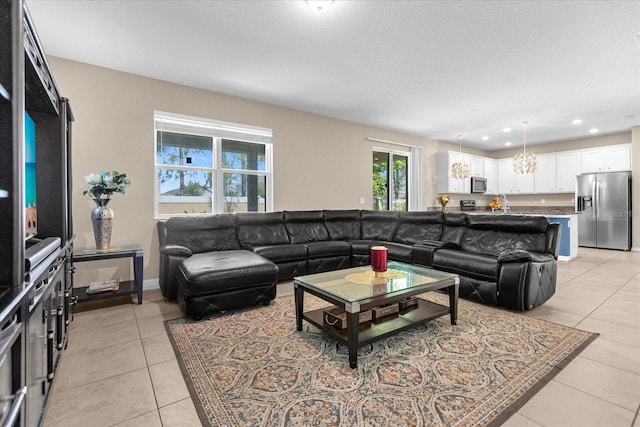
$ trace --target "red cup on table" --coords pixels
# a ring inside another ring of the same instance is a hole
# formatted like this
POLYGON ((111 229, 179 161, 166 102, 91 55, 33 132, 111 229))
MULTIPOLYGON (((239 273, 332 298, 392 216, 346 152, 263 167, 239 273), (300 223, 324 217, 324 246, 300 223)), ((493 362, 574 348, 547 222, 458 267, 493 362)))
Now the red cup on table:
POLYGON ((373 246, 370 251, 371 265, 372 270, 377 273, 386 272, 387 270, 387 248, 383 246, 373 246))

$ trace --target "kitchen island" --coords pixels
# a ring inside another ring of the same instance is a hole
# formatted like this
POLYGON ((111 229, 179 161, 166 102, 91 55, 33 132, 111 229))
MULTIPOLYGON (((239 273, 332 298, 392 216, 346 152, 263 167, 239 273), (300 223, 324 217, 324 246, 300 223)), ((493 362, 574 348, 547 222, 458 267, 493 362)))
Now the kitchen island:
POLYGON ((561 234, 559 254, 558 260, 568 261, 574 258, 578 255, 578 214, 563 215, 557 215, 553 214, 549 215, 543 215, 548 218, 549 222, 556 222, 561 224, 561 234))

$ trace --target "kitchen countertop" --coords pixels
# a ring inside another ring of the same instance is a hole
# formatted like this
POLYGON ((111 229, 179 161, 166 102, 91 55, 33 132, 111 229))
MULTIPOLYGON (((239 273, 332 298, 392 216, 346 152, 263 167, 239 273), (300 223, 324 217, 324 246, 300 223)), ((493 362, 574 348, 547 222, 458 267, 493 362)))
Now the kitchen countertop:
POLYGON ((489 211, 477 211, 463 211, 468 214, 475 215, 516 215, 533 216, 556 217, 569 217, 580 214, 575 212, 571 213, 565 213, 543 212, 510 212, 504 213, 502 210, 493 212, 489 211))

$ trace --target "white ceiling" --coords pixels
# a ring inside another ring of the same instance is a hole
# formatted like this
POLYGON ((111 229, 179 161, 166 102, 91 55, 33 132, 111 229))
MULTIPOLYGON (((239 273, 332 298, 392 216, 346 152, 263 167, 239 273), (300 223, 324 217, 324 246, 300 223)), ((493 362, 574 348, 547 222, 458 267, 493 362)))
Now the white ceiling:
POLYGON ((589 136, 590 128, 599 128, 599 134, 618 133, 640 124, 640 1, 337 1, 320 13, 302 1, 84 1, 27 0, 30 11, 47 54, 186 85, 439 140, 457 142, 457 134, 464 133, 463 145, 489 150, 502 150, 509 139, 517 146, 522 143, 521 120, 528 120, 527 144, 546 143, 589 136), (579 126, 570 124, 576 117, 584 120, 579 126), (510 135, 503 132, 505 127, 514 128, 510 135))

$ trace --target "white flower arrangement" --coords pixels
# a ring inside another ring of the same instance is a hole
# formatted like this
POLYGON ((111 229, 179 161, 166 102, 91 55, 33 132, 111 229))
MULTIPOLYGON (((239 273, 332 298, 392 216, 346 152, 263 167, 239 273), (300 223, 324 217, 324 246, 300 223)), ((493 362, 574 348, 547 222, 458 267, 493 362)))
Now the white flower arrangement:
POLYGON ((126 173, 120 173, 117 171, 113 170, 111 171, 102 171, 98 173, 91 173, 85 177, 85 181, 90 185, 85 191, 84 189, 83 195, 89 195, 96 199, 100 199, 102 195, 109 197, 114 193, 120 193, 124 194, 126 187, 130 185, 131 181, 127 177, 126 173))

